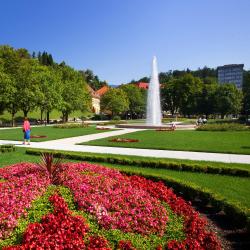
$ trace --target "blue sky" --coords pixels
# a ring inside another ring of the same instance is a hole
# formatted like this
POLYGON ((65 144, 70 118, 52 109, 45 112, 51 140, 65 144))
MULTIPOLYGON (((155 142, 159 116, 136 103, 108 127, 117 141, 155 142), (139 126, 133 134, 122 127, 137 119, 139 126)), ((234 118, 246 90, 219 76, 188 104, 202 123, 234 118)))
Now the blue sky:
POLYGON ((154 54, 158 57, 159 71, 167 71, 173 69, 196 69, 203 66, 216 67, 220 65, 235 63, 245 63, 245 69, 250 69, 250 0, 245 0, 99 0, 2 0, 0 4, 1 13, 0 18, 0 44, 8 44, 16 48, 24 47, 31 51, 46 51, 52 54, 56 62, 63 61, 77 69, 91 68, 102 80, 106 80, 111 84, 125 83, 131 80, 150 75, 151 69, 151 61, 154 54))

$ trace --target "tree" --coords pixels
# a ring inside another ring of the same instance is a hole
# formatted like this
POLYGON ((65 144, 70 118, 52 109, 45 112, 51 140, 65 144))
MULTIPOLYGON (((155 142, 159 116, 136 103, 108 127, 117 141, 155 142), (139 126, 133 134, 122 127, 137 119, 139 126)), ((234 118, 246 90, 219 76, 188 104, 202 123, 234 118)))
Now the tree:
MULTIPOLYGON (((11 114, 12 120, 12 126, 14 126, 14 117, 17 112, 20 108, 19 102, 19 98, 17 94, 17 85, 18 74, 19 68, 21 64, 20 52, 20 50, 18 54, 17 51, 13 48, 9 46, 5 45, 4 46, 0 46, 0 50, 1 68, 2 72, 7 75, 10 80, 11 86, 11 91, 9 91, 9 94, 6 102, 4 108, 8 110, 11 114)), ((7 76, 1 76, 5 78, 7 76)))
POLYGON ((63 116, 63 122, 68 121, 68 117, 71 112, 78 110, 83 111, 90 110, 91 100, 87 86, 80 73, 76 71, 70 67, 65 65, 63 65, 59 66, 62 74, 61 76, 62 88, 62 100, 60 104, 59 110, 62 112, 63 116))
POLYGON ((85 71, 83 70, 79 71, 83 78, 92 89, 97 90, 101 88, 102 87, 107 85, 107 82, 105 81, 100 81, 98 76, 96 75, 94 75, 93 71, 89 69, 85 70, 85 71))
POLYGON ((198 97, 201 93, 202 89, 202 82, 199 78, 195 77, 190 74, 187 74, 179 78, 178 91, 181 98, 180 101, 180 110, 182 114, 187 115, 192 115, 197 113, 198 101, 198 97))
POLYGON ((37 97, 37 106, 40 108, 41 112, 41 120, 43 120, 43 113, 46 112, 47 114, 47 123, 49 123, 49 114, 53 109, 58 107, 60 103, 61 99, 61 76, 59 72, 59 71, 54 68, 41 65, 37 65, 37 66, 34 70, 33 76, 33 80, 38 83, 39 89, 39 93, 37 97))
POLYGON ((37 105, 37 101, 39 98, 40 93, 39 88, 39 83, 36 79, 37 75, 36 73, 36 69, 38 65, 38 62, 34 59, 22 59, 21 62, 20 66, 17 72, 17 86, 16 84, 18 101, 21 110, 23 111, 24 117, 26 117, 30 111, 34 110, 37 105))
POLYGON ((107 112, 111 114, 113 118, 113 116, 119 115, 124 112, 126 112, 129 108, 129 100, 125 92, 121 89, 111 89, 105 93, 101 99, 101 109, 103 112, 107 112))
POLYGON ((168 82, 164 84, 163 83, 163 87, 161 90, 161 94, 162 110, 166 111, 170 111, 172 115, 173 115, 178 112, 178 111, 180 107, 180 99, 179 92, 177 86, 178 83, 177 82, 178 80, 173 78, 168 82))
POLYGON ((243 90, 242 88, 243 92, 243 113, 246 117, 247 120, 250 113, 250 71, 245 71, 244 73, 243 90))
POLYGON ((218 88, 215 97, 216 109, 217 113, 221 114, 221 118, 223 119, 225 115, 232 114, 239 114, 240 110, 241 110, 242 98, 242 92, 236 88, 237 87, 233 84, 220 84, 218 88))
POLYGON ((0 114, 7 108, 10 97, 11 99, 11 94, 13 90, 12 81, 10 77, 4 71, 2 60, 0 60, 0 114))
POLYGON ((136 86, 132 84, 125 84, 127 85, 123 85, 119 88, 121 89, 125 92, 128 98, 129 102, 129 108, 127 112, 126 113, 126 117, 129 113, 131 115, 130 117, 131 119, 136 118, 138 118, 138 116, 143 116, 141 115, 145 113, 146 105, 146 99, 144 93, 136 86))
POLYGON ((172 72, 170 71, 166 72, 163 72, 159 73, 159 82, 162 84, 169 82, 169 81, 172 77, 172 72))
POLYGON ((212 78, 206 78, 205 80, 204 78, 204 83, 202 87, 202 91, 198 98, 197 113, 201 114, 205 114, 207 119, 208 119, 208 116, 215 113, 216 111, 216 105, 215 97, 217 90, 219 86, 216 80, 212 78))

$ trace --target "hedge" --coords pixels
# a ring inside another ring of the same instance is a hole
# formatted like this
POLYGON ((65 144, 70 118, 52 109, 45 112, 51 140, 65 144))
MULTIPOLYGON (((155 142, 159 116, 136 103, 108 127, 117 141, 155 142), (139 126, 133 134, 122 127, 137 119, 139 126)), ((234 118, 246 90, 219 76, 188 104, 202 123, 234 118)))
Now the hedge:
POLYGON ((0 148, 0 153, 3 153, 15 151, 15 146, 10 144, 5 144, 7 145, 1 145, 0 148))
POLYGON ((85 153, 81 153, 73 152, 75 153, 69 152, 61 152, 48 150, 31 149, 27 149, 26 154, 39 155, 43 152, 48 152, 53 153, 55 157, 69 159, 73 160, 88 161, 99 162, 103 162, 122 165, 127 165, 143 167, 155 168, 175 170, 180 171, 197 172, 215 174, 220 174, 224 175, 246 177, 250 177, 250 171, 242 169, 223 167, 204 166, 197 164, 191 164, 171 162, 165 162, 161 160, 151 160, 153 159, 148 160, 134 159, 132 160, 125 156, 121 157, 122 156, 109 156, 93 155, 85 153))

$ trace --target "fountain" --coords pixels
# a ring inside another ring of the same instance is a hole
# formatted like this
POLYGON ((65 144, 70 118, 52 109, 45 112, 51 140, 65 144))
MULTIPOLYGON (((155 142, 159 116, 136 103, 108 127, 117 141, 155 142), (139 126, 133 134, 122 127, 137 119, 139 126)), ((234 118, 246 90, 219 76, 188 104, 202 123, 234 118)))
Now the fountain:
POLYGON ((162 118, 161 112, 160 93, 160 86, 158 77, 157 60, 155 56, 153 57, 152 68, 152 74, 148 90, 147 105, 147 109, 146 124, 150 126, 161 126, 162 124, 161 120, 162 118))
POLYGON ((155 56, 153 57, 152 66, 152 74, 148 88, 147 105, 146 124, 120 124, 116 125, 116 127, 121 128, 132 128, 151 129, 166 129, 171 128, 170 124, 166 125, 162 125, 161 103, 160 102, 160 86, 158 77, 157 60, 155 56))

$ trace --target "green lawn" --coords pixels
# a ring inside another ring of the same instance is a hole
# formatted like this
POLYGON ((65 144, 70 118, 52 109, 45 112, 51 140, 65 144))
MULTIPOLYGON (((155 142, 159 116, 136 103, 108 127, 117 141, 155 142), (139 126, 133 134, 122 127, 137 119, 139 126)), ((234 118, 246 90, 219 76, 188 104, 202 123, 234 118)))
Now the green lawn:
POLYGON ((5 167, 3 166, 8 166, 16 163, 25 162, 38 162, 39 160, 39 156, 37 156, 25 154, 26 149, 24 148, 16 148, 16 151, 12 152, 8 152, 6 153, 0 154, 0 168, 5 167))
MULTIPOLYGON (((51 126, 45 126, 41 127, 35 127, 31 128, 31 135, 34 135, 47 136, 47 138, 35 138, 30 140, 35 142, 44 141, 45 141, 58 139, 72 137, 81 136, 85 135, 98 133, 105 132, 104 130, 96 130, 95 126, 91 126, 84 128, 69 128, 63 129, 59 128, 55 128, 51 126)), ((19 141, 23 140, 23 133, 21 128, 15 128, 17 129, 12 129, 0 130, 0 139, 5 140, 15 140, 19 141)))
POLYGON ((148 130, 144 131, 141 131, 128 134, 118 137, 121 138, 138 139, 140 142, 132 143, 112 142, 108 141, 118 136, 87 142, 82 144, 103 146, 118 147, 143 148, 151 149, 174 150, 193 151, 210 152, 227 153, 246 154, 250 154, 250 131, 231 132, 221 132, 199 131, 162 131, 148 130))

